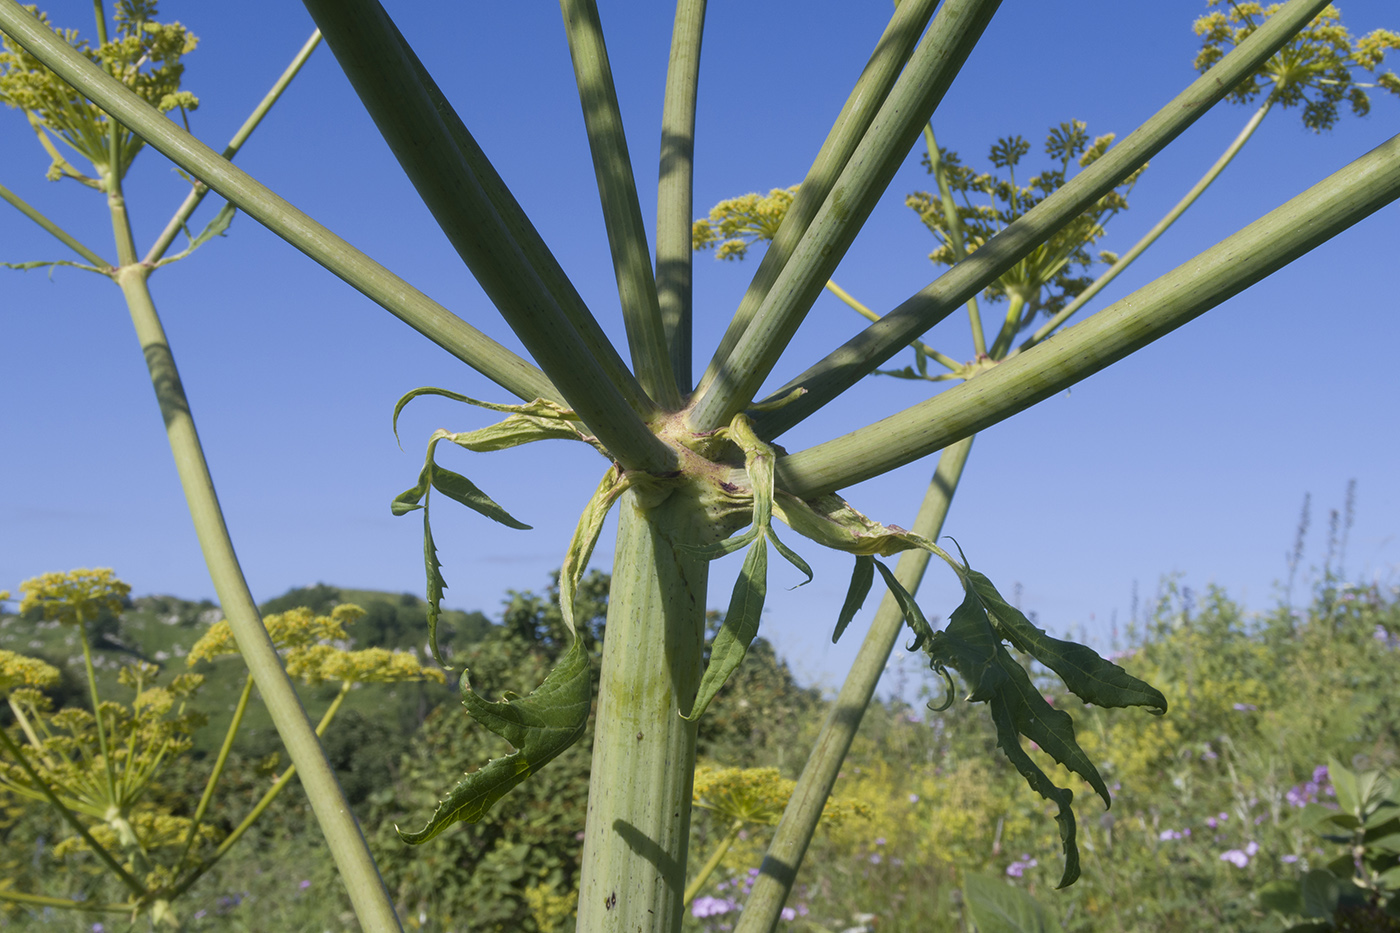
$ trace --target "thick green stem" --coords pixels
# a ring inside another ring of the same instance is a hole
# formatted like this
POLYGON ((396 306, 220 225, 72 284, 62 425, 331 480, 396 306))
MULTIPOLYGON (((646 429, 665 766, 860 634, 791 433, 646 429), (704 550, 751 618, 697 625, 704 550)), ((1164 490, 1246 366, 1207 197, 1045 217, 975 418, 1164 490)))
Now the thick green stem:
POLYGON ((659 307, 672 368, 679 393, 687 394, 692 386, 692 243, 694 135, 700 54, 707 0, 679 0, 674 24, 663 112, 657 213, 656 280, 659 307))
POLYGON ((149 267, 133 264, 117 273, 149 370, 198 539, 220 603, 240 649, 293 763, 297 766, 306 793, 335 860, 362 928, 368 931, 401 931, 394 909, 363 836, 264 626, 235 554, 175 363, 147 286, 149 267))
POLYGON ((1222 155, 1174 207, 1165 215, 1135 244, 1071 302, 1030 336, 1018 349, 1025 350, 1045 339, 1111 282, 1163 234, 1199 197, 1230 163, 1252 136, 1273 105, 1275 98, 1271 93, 1222 155))
MULTIPOLYGON (((903 615, 895 599, 886 593, 851 669, 819 735, 769 847, 735 933, 767 933, 775 927, 843 763, 903 625, 903 615)), ((944 450, 913 525, 913 532, 935 540, 940 533, 974 439, 968 436, 944 450)), ((909 593, 916 593, 931 555, 921 548, 903 552, 894 574, 909 593)))
POLYGON ((877 423, 776 461, 780 487, 807 498, 868 479, 926 455, 1007 418, 1101 370, 1190 321, 1400 197, 1400 136, 1396 136, 1240 231, 1088 319, 1001 363, 974 379, 877 423))
POLYGON ((681 711, 690 709, 700 683, 708 566, 704 560, 676 546, 714 541, 714 526, 685 490, 678 490, 658 506, 648 508, 634 491, 622 496, 599 693, 578 914, 577 933, 646 933, 679 929, 684 898, 697 724, 681 718, 681 711))
MULTIPOLYGON (((306 42, 289 65, 232 138, 221 154, 224 159, 232 160, 239 150, 299 72, 321 41, 321 34, 317 29, 306 42)), ((210 189, 201 182, 196 182, 191 190, 146 255, 144 262, 154 264, 162 258, 210 189)))

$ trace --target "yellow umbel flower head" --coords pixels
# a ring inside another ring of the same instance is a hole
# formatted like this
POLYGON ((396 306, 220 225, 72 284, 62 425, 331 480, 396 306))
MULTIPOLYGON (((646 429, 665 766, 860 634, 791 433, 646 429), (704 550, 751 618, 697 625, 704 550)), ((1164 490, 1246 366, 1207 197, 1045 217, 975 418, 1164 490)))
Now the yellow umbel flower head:
MULTIPOLYGON (((763 825, 777 825, 793 792, 796 781, 782 778, 777 768, 724 769, 701 767, 695 771, 693 797, 695 806, 714 812, 723 819, 763 825)), ((821 819, 830 824, 855 816, 869 817, 871 809, 864 802, 833 797, 826 802, 821 819)))
POLYGON ((60 674, 57 669, 39 659, 24 656, 8 650, 0 650, 0 696, 7 695, 16 688, 27 687, 40 689, 50 687, 58 682, 60 674))
POLYGON ((708 219, 694 221, 692 229, 692 249, 699 250, 717 247, 716 259, 742 259, 753 242, 773 240, 800 186, 786 188, 773 188, 766 197, 753 193, 719 202, 709 213, 708 219))
POLYGON ((105 610, 116 613, 121 611, 125 599, 130 592, 130 586, 117 578, 111 568, 78 569, 64 573, 49 573, 20 583, 20 590, 24 595, 20 609, 22 613, 34 608, 41 608, 44 620, 56 620, 64 624, 78 625, 95 619, 105 610))
MULTIPOLYGON (((283 654, 288 674, 312 685, 324 682, 357 683, 386 683, 423 680, 446 681, 443 672, 435 668, 424 668, 412 654, 377 648, 352 651, 336 645, 346 640, 345 626, 364 615, 364 609, 347 604, 335 607, 329 616, 319 616, 306 607, 265 616, 263 620, 275 647, 283 654)), ((216 623, 195 645, 187 658, 189 664, 238 652, 227 620, 216 623)))
MULTIPOLYGON (((0 37, 0 103, 23 110, 54 162, 47 176, 54 181, 66 175, 98 188, 101 184, 79 172, 65 160, 52 140, 58 139, 90 162, 102 177, 113 171, 121 178, 144 143, 123 127, 117 129, 117 165, 111 165, 110 117, 8 37, 0 37)), ((195 49, 198 40, 179 23, 161 24, 153 21, 158 9, 155 0, 121 0, 116 4, 115 33, 95 50, 73 30, 54 29, 60 37, 161 112, 196 110, 199 99, 179 88, 184 68, 181 58, 195 49)), ((47 16, 32 6, 28 8, 45 25, 50 24, 47 16)))
MULTIPOLYGON (((1393 71, 1376 74, 1374 83, 1359 83, 1357 71, 1375 74, 1387 49, 1400 49, 1400 34, 1380 29, 1354 41, 1341 22, 1339 10, 1330 4, 1258 71, 1231 92, 1231 99, 1243 103, 1254 99, 1267 85, 1277 104, 1285 108, 1302 105, 1304 125, 1318 133, 1332 127, 1338 119, 1338 107, 1344 100, 1359 117, 1369 112, 1370 104, 1365 88, 1378 87, 1400 96, 1400 80, 1393 71)), ((1210 13, 1197 20, 1193 30, 1203 38, 1203 46, 1194 63, 1199 71, 1205 72, 1283 6, 1275 3, 1266 8, 1256 2, 1231 3, 1229 9, 1210 13)))

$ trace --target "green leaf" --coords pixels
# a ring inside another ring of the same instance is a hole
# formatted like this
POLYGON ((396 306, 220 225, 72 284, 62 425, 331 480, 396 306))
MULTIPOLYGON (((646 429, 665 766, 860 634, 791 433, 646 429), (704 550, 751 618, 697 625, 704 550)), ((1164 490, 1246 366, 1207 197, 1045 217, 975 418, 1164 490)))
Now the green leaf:
POLYGON ((106 274, 107 270, 101 269, 87 264, 65 260, 55 261, 31 261, 16 263, 5 262, 0 263, 1 267, 24 271, 42 268, 52 269, 59 266, 76 268, 101 274, 106 274))
POLYGON ((881 562, 871 558, 874 565, 879 571, 890 592, 899 606, 906 622, 915 633, 915 641, 907 649, 913 651, 928 644, 934 635, 933 631, 916 602, 898 581, 893 572, 881 562))
POLYGON ((1017 609, 1006 602, 986 576, 969 568, 964 568, 972 589, 980 600, 996 632, 1017 649, 1032 656, 1057 674, 1071 691, 1087 703, 1110 708, 1144 706, 1157 716, 1165 713, 1168 704, 1162 693, 1099 655, 1087 646, 1054 638, 1033 624, 1017 609))
POLYGON ((446 670, 453 669, 441 655, 437 638, 437 625, 441 612, 440 603, 446 584, 441 574, 431 533, 428 503, 431 489, 435 489, 464 505, 508 527, 526 529, 532 527, 518 521, 471 482, 459 474, 436 465, 434 458, 435 447, 444 432, 437 432, 429 442, 425 459, 417 484, 397 496, 391 503, 391 510, 397 517, 419 509, 424 510, 424 541, 427 587, 429 642, 434 659, 446 670))
POLYGON ((868 556, 857 556, 849 589, 842 606, 832 638, 833 644, 837 642, 863 604, 872 586, 875 560, 868 556))
POLYGON ((1383 835, 1374 839, 1368 837, 1363 841, 1366 848, 1390 854, 1400 854, 1400 832, 1383 835))
POLYGON ((423 506, 424 516, 424 550, 427 585, 427 621, 429 632, 429 643, 434 659, 446 670, 452 670, 440 653, 437 635, 437 625, 440 617, 443 592, 447 587, 441 572, 441 566, 436 556, 435 544, 431 533, 428 504, 426 499, 423 506))
POLYGON ((1359 818, 1361 814, 1361 798, 1359 793, 1356 774, 1341 764, 1335 757, 1329 756, 1328 763, 1328 776, 1334 788, 1336 799, 1341 810, 1345 813, 1359 818))
POLYGON ((688 720, 698 719, 735 669, 739 666, 757 633, 766 595, 767 559, 767 538, 760 536, 753 541, 735 585, 724 621, 712 644, 709 661, 690 712, 682 717, 688 720))
POLYGON ((785 559, 800 571, 805 574, 806 578, 803 582, 795 585, 793 589, 811 582, 813 578, 813 573, 810 567, 803 558, 783 543, 772 529, 770 525, 765 536, 785 559))
POLYGON ((509 527, 521 530, 529 530, 532 526, 521 522, 512 516, 476 486, 463 476, 434 464, 430 476, 433 487, 456 501, 493 520, 509 527))
POLYGON ((517 414, 512 414, 499 423, 469 432, 452 433, 444 432, 444 437, 456 445, 475 452, 489 452, 507 449, 538 441, 555 439, 570 440, 585 440, 586 436, 572 423, 564 420, 517 414))
POLYGON ((191 240, 189 246, 179 253, 163 258, 156 263, 157 268, 184 258, 188 256, 201 246, 216 236, 224 236, 236 213, 236 207, 231 203, 226 202, 212 219, 198 235, 191 240))
POLYGON ((684 543, 677 543, 677 548, 707 560, 714 560, 736 552, 748 546, 760 536, 761 530, 756 527, 752 527, 747 531, 707 545, 684 543))
POLYGON ((500 702, 487 702, 476 695, 463 677, 463 702, 473 719, 511 744, 516 749, 512 754, 491 761, 459 782, 441 802, 426 826, 418 832, 398 832, 403 841, 415 845, 429 840, 456 822, 478 822, 503 796, 578 740, 584 732, 591 701, 591 682, 588 653, 577 638, 559 664, 531 694, 523 698, 508 695, 500 702))
POLYGON ((1304 914, 1301 884, 1296 880, 1276 880, 1264 885, 1258 892, 1260 904, 1267 909, 1289 916, 1304 914))
POLYGON ((1062 926, 1044 907, 1026 892, 995 878, 983 874, 965 871, 963 878, 963 893, 968 912, 979 933, 1060 933, 1062 926))
POLYGON ((1305 873, 1300 881, 1303 915, 1310 917, 1331 919, 1335 910, 1341 893, 1341 884, 1337 877, 1327 870, 1315 869, 1305 873))
POLYGON ((1070 715, 1049 705, 1024 670, 1001 645, 974 594, 969 593, 944 630, 934 634, 927 647, 933 669, 954 668, 971 688, 968 701, 988 703, 997 735, 997 745, 1034 791, 1056 804, 1059 829, 1066 861, 1059 887, 1070 885, 1079 877, 1079 860, 1076 841, 1076 824, 1072 809, 1073 792, 1056 786, 1021 746, 1021 735, 1030 739, 1057 761, 1083 777, 1107 802, 1109 794, 1094 766, 1077 744, 1070 715))
POLYGON ((599 538, 606 516, 617 499, 630 484, 625 474, 615 467, 609 469, 581 515, 561 568, 559 580, 559 603, 564 622, 570 633, 576 635, 574 608, 578 584, 599 538))
MULTIPOLYGON (((547 436, 580 439, 584 437, 578 429, 568 427, 567 432, 561 425, 566 422, 576 422, 580 420, 575 412, 547 400, 538 398, 524 404, 504 404, 487 402, 444 389, 433 387, 420 387, 407 393, 398 400, 393 411, 392 424, 394 434, 397 440, 397 420, 404 407, 415 398, 427 395, 443 397, 488 410, 508 413, 518 421, 534 419, 554 422, 555 426, 547 436)), ((485 450, 498 450, 539 439, 544 437, 524 437, 511 443, 501 443, 496 446, 479 448, 485 450)), ((437 432, 449 437, 466 437, 480 432, 466 432, 462 435, 453 435, 448 432, 437 432)), ((508 418, 496 428, 512 423, 512 418, 508 418)), ((481 431, 492 431, 488 428, 481 431)))
POLYGON ((1031 740, 1056 761, 1083 777, 1108 804, 1110 800, 1106 786, 1093 763, 1076 742, 1072 717, 1048 704, 1029 676, 1003 646, 976 591, 968 584, 964 601, 954 612, 946 629, 934 634, 914 601, 882 563, 876 563, 916 635, 915 647, 925 647, 932 669, 944 673, 952 666, 970 687, 968 701, 988 703, 997 735, 997 744, 1034 791, 1056 804, 1058 823, 1066 861, 1059 888, 1073 883, 1080 874, 1072 791, 1057 787, 1021 746, 1021 735, 1031 740))

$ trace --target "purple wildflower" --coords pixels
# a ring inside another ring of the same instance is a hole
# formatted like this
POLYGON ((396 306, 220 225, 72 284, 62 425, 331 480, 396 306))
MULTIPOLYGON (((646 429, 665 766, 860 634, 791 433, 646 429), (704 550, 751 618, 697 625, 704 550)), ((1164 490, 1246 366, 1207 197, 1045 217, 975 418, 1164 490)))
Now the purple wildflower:
POLYGON ((696 897, 692 902, 691 909, 692 917, 703 918, 726 914, 736 909, 738 905, 734 900, 709 896, 696 897))
POLYGON ((1237 849, 1231 849, 1221 854, 1220 859, 1231 863, 1240 868, 1244 868, 1249 864, 1250 858, 1244 851, 1237 849))
POLYGON ((1019 878, 1023 877, 1025 869, 1038 866, 1038 861, 1027 854, 1023 854, 1021 858, 1010 863, 1005 871, 1007 875, 1014 878, 1019 878))

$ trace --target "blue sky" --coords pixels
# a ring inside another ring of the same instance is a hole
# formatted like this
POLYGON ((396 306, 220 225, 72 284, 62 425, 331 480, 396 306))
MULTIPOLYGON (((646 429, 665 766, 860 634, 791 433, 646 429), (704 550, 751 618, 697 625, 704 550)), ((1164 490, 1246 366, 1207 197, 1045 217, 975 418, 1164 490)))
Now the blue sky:
MULTIPOLYGON (((1216 583, 1257 610, 1271 606, 1305 492, 1315 501, 1307 564, 1323 559, 1327 509, 1340 507, 1350 478, 1358 487, 1346 569, 1352 577, 1400 583, 1396 416, 1400 393, 1390 350, 1400 337, 1394 270, 1400 211, 1393 205, 1247 292, 1124 362, 979 436, 947 525, 976 565, 1057 633, 1081 627, 1102 644, 1127 622, 1135 582, 1145 602, 1166 573, 1199 590, 1216 583)), ((507 396, 243 216, 227 236, 152 279, 243 566, 259 600, 313 582, 422 592, 421 524, 389 515, 388 500, 414 482, 429 432, 483 426, 486 414, 438 400, 415 401, 401 420, 402 452, 388 429, 394 400, 423 384, 499 401, 507 396)), ((0 271, 0 589, 47 570, 111 565, 140 592, 212 597, 130 322, 115 286, 91 273, 0 271)), ((552 4, 387 4, 611 335, 622 340, 617 298, 562 27, 552 4)), ((1128 133, 1191 80, 1199 3, 1094 3, 1066 18, 1055 4, 1005 4, 933 120, 941 142, 977 166, 996 137, 1019 133, 1038 145, 1052 124, 1082 118, 1092 133, 1128 133)), ((887 19, 889 4, 808 0, 798 17, 774 4, 713 5, 706 30, 697 131, 697 215, 722 198, 799 182, 887 19)), ((237 161, 253 175, 498 340, 518 346, 413 194, 328 53, 321 49, 237 161)), ((605 464, 592 451, 554 443, 485 456, 446 451, 442 461, 467 475, 536 530, 515 532, 443 506, 434 525, 452 606, 496 612, 506 590, 542 588, 605 464)), ((1400 100, 1374 94, 1372 114, 1317 137, 1290 111, 1276 112, 1206 197, 1095 304, 1101 307, 1182 262, 1390 137, 1400 125, 1400 100)), ((192 128, 219 148, 313 28, 296 3, 183 4, 168 0, 161 11, 201 36, 184 84, 203 99, 192 128)), ((651 221, 670 11, 657 4, 600 4, 645 210, 651 221)), ((776 565, 763 630, 806 680, 839 684, 870 611, 833 647, 828 640, 851 561, 800 544, 818 579, 789 593, 797 574, 776 565)), ((887 310, 932 279, 931 239, 902 197, 931 183, 913 154, 834 278, 873 308, 887 310)), ((1103 245, 1124 250, 1168 208, 1232 139, 1251 111, 1222 103, 1151 164, 1103 245)), ((102 197, 74 184, 43 181, 47 160, 19 113, 0 109, 0 180, 105 255, 113 252, 102 197)), ((926 398, 926 385, 875 378, 782 440, 797 450, 926 398)), ((756 264, 721 264, 702 254, 696 266, 697 365, 702 367, 756 264)), ((153 238, 184 194, 184 182, 151 150, 140 157, 126 188, 142 245, 153 238)), ((933 466, 929 460, 846 491, 855 506, 886 522, 909 525, 933 466)), ((781 382, 854 332, 860 320, 824 296, 774 376, 781 382)), ((6 206, 0 214, 0 261, 64 258, 63 249, 6 206)), ((1400 26, 1393 3, 1365 0, 1341 7, 1353 33, 1400 26)), ((960 359, 971 354, 965 318, 955 314, 926 339, 960 359)), ((956 597, 953 577, 933 570, 922 601, 929 614, 946 615, 956 597)), ((52 0, 52 19, 90 32, 90 3, 52 0)), ((723 608, 739 558, 716 565, 710 604, 723 608)), ((610 564, 606 534, 594 565, 610 564)))

